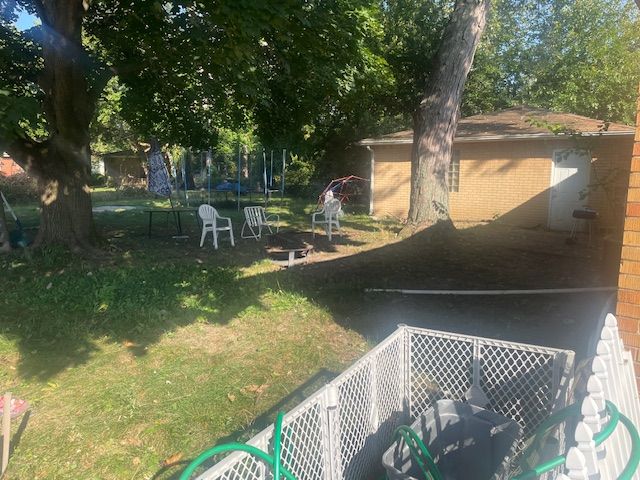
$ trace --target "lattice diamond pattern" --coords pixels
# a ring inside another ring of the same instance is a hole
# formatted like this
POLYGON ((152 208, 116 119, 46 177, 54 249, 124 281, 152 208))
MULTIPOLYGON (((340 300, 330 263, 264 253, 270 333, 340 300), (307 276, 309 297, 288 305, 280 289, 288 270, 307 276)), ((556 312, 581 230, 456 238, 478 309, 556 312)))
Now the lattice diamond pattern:
MULTIPOLYGON (((372 362, 375 367, 375 396, 374 400, 377 413, 377 425, 372 425, 369 436, 366 441, 365 449, 370 450, 365 455, 373 460, 368 467, 366 478, 379 478, 382 471, 380 459, 385 451, 392 442, 395 429, 402 423, 404 415, 403 410, 404 380, 402 376, 401 354, 403 347, 403 342, 399 339, 383 348, 372 362)), ((365 453, 361 451, 359 455, 364 455, 365 453)))
POLYGON ((436 336, 411 333, 411 342, 410 369, 410 398, 411 418, 418 418, 438 399, 445 398, 456 400, 461 400, 472 383, 473 347, 472 342, 436 336))
POLYGON ((262 480, 264 468, 261 461, 245 454, 241 454, 238 460, 221 471, 213 472, 211 469, 197 479, 199 480, 262 480))
POLYGON ((508 348, 501 346, 481 345, 481 371, 480 385, 489 398, 491 408, 497 412, 519 422, 523 428, 523 433, 525 437, 532 433, 539 424, 549 415, 553 399, 553 355, 508 348))
MULTIPOLYGON (((473 382, 473 363, 474 345, 478 346, 480 385, 487 395, 492 409, 519 422, 524 428, 525 436, 532 432, 554 407, 553 375, 555 352, 544 349, 510 345, 504 342, 408 328, 406 337, 400 332, 382 348, 372 351, 337 379, 338 404, 333 426, 325 423, 329 417, 322 400, 329 390, 308 399, 285 419, 282 457, 284 465, 300 480, 322 480, 329 475, 325 470, 329 460, 343 473, 334 480, 362 480, 377 477, 382 453, 390 445, 395 427, 400 423, 407 423, 407 414, 414 418, 420 415, 438 398, 462 399, 473 382), (401 362, 406 341, 410 342, 409 355, 404 366, 401 362), (409 390, 409 412, 404 411, 404 391, 409 390), (331 430, 336 434, 330 445, 325 435, 331 430), (403 385, 407 376, 410 385, 403 385), (408 369, 408 376, 404 375, 403 369, 408 369)), ((273 480, 270 472, 257 460, 241 453, 217 464, 198 478, 202 480, 273 480)), ((272 430, 265 430, 251 440, 254 445, 271 445, 272 430)))
POLYGON ((368 361, 358 369, 355 374, 351 376, 338 386, 339 403, 340 449, 341 463, 344 480, 357 480, 366 478, 366 474, 376 460, 373 457, 372 449, 367 447, 367 441, 372 430, 370 422, 372 409, 371 365, 368 361))
MULTIPOLYGON (((283 426, 281 452, 282 464, 299 480, 315 480, 322 479, 324 475, 324 455, 328 455, 328 450, 323 443, 321 419, 321 411, 319 403, 315 403, 307 410, 290 422, 283 426)), ((274 448, 271 443, 270 448, 274 448)))
MULTIPOLYGON (((376 384, 376 403, 378 410, 378 432, 376 432, 380 439, 380 443, 385 444, 384 439, 389 439, 389 445, 395 429, 403 421, 403 402, 404 380, 402 377, 401 352, 403 346, 402 342, 399 340, 392 343, 379 353, 375 360, 377 381, 376 384)), ((380 452, 381 456, 384 450, 380 452)))

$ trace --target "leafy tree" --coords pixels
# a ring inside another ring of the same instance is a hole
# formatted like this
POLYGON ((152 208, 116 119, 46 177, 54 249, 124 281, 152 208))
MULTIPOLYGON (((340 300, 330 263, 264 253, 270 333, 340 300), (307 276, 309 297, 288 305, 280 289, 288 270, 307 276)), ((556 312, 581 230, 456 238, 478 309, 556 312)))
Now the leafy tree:
POLYGON ((640 19, 635 4, 630 0, 617 1, 597 0, 575 0, 571 2, 555 2, 550 14, 543 17, 537 39, 526 52, 523 62, 526 73, 519 98, 529 103, 561 111, 567 111, 606 120, 634 123, 636 90, 640 77, 640 19))
MULTIPOLYGON (((631 0, 608 2, 603 0, 494 0, 485 33, 476 53, 460 105, 461 114, 470 115, 524 103, 554 110, 567 111, 612 121, 632 122, 636 87, 640 78, 640 25, 631 0)), ((421 94, 420 85, 437 85, 434 75, 435 54, 443 35, 443 29, 452 2, 444 1, 395 0, 383 2, 384 22, 387 48, 384 52, 399 88, 392 92, 405 112, 415 112, 421 94)), ((421 223, 419 211, 425 213, 430 222, 447 214, 447 190, 443 187, 449 159, 446 155, 441 166, 430 168, 424 180, 415 178, 423 169, 414 169, 410 221, 421 223), (424 198, 418 194, 417 183, 423 184, 422 193, 439 193, 439 199, 424 198)), ((444 89, 440 97, 450 99, 448 90, 444 89)))
POLYGON ((122 98, 125 87, 119 83, 117 77, 113 77, 107 84, 104 91, 98 100, 96 108, 97 113, 91 125, 91 152, 99 154, 125 150, 139 150, 141 138, 123 118, 122 107, 122 98))
POLYGON ((274 144, 302 146, 306 143, 316 145, 312 136, 322 138, 325 131, 345 120, 354 121, 349 115, 355 111, 354 105, 369 105, 381 89, 387 88, 392 79, 385 62, 376 52, 381 33, 376 6, 366 1, 329 0, 317 3, 323 7, 309 12, 305 22, 292 27, 285 38, 278 32, 265 38, 263 72, 268 78, 265 86, 268 93, 256 107, 255 116, 259 136, 265 144, 274 144))
POLYGON ((42 196, 42 215, 37 244, 59 242, 76 249, 91 248, 95 236, 88 185, 90 158, 90 127, 99 100, 110 79, 117 75, 120 86, 121 116, 138 133, 176 144, 205 147, 214 143, 218 127, 243 124, 259 105, 270 104, 277 117, 254 116, 261 126, 278 121, 293 132, 304 118, 304 112, 337 90, 358 39, 358 12, 363 2, 342 0, 300 2, 289 0, 262 2, 243 0, 209 2, 141 0, 98 0, 91 2, 76 0, 0 0, 0 67, 3 72, 0 111, 0 149, 9 152, 16 161, 39 179, 42 196), (22 34, 14 26, 18 7, 38 16, 43 25, 22 34), (292 112, 280 104, 291 106, 295 97, 301 101, 292 112))

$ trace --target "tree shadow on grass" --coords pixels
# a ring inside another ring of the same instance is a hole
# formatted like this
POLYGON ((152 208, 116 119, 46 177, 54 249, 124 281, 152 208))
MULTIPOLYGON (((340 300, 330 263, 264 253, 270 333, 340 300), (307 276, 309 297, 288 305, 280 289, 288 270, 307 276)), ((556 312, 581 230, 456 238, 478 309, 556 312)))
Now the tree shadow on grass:
MULTIPOLYGON (((219 250, 197 247, 195 225, 187 228, 192 240, 182 244, 166 237, 146 239, 144 227, 133 212, 122 212, 131 217, 117 227, 128 234, 111 240, 112 257, 99 263, 76 259, 66 254, 47 256, 9 268, 9 283, 15 286, 4 297, 10 311, 4 311, 3 332, 16 340, 20 353, 19 374, 46 380, 69 366, 85 364, 99 348, 97 338, 125 345, 133 355, 141 356, 166 333, 200 320, 222 326, 248 308, 261 308, 261 296, 275 289, 302 295, 331 313, 336 322, 377 342, 395 328, 397 322, 467 333, 498 336, 508 340, 525 341, 578 348, 582 340, 571 331, 584 330, 584 318, 604 300, 595 294, 567 297, 411 297, 364 293, 365 288, 507 289, 512 288, 545 288, 595 285, 599 281, 597 260, 589 249, 565 245, 562 236, 542 231, 525 231, 494 224, 477 226, 442 236, 428 228, 411 237, 361 252, 281 271, 268 268, 246 276, 243 272, 265 256, 265 241, 245 240, 233 249, 223 243, 219 250)), ((330 244, 325 237, 315 237, 318 251, 333 253, 337 245, 362 246, 363 242, 345 236, 330 244)))
MULTIPOLYGON (((270 315, 266 306, 262 305, 262 297, 277 287, 279 280, 288 276, 283 272, 259 273, 272 268, 269 263, 259 267, 261 261, 266 259, 266 239, 240 241, 236 249, 224 244, 216 252, 208 245, 201 249, 193 241, 177 245, 173 239, 150 239, 130 234, 124 237, 112 239, 111 255, 98 261, 81 260, 61 251, 41 252, 30 262, 14 257, 6 258, 10 283, 15 287, 4 293, 7 306, 0 322, 4 334, 16 343, 21 356, 17 368, 21 376, 46 381, 67 368, 83 365, 101 348, 100 341, 124 345, 133 356, 145 356, 148 348, 158 342, 163 335, 196 322, 224 325, 249 308, 263 310, 265 315, 270 315), (257 266, 257 273, 246 273, 257 266), (143 248, 135 249, 137 240, 143 248)), ((344 235, 329 243, 324 235, 312 239, 308 232, 301 236, 313 244, 317 252, 333 253, 337 245, 357 246, 363 244, 344 235)))

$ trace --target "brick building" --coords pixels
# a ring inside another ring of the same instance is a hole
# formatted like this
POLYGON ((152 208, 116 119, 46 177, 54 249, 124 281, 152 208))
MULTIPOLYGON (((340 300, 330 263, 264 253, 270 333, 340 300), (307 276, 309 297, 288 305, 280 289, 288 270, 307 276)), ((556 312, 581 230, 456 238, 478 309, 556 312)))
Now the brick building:
POLYGON ((0 176, 11 176, 23 172, 23 169, 10 157, 6 153, 0 154, 0 176))
POLYGON ((635 361, 636 375, 640 385, 640 96, 638 102, 638 115, 636 119, 635 141, 632 152, 625 220, 619 275, 617 313, 621 335, 626 346, 632 354, 635 361))
MULTIPOLYGON (((622 225, 634 131, 632 127, 619 124, 604 124, 597 120, 570 114, 562 114, 525 107, 517 107, 490 114, 461 118, 453 145, 453 155, 448 177, 450 196, 450 215, 455 222, 497 220, 509 224, 527 227, 539 226, 557 230, 569 230, 573 224, 573 209, 586 205, 598 211, 601 226, 619 229, 622 225), (567 133, 555 134, 550 130, 561 130, 567 133)), ((377 216, 407 217, 410 192, 411 151, 413 132, 409 130, 363 140, 359 144, 370 148, 372 173, 370 213, 377 216)), ((640 187, 637 198, 640 210, 640 187)), ((638 231, 640 253, 640 227, 638 231)))

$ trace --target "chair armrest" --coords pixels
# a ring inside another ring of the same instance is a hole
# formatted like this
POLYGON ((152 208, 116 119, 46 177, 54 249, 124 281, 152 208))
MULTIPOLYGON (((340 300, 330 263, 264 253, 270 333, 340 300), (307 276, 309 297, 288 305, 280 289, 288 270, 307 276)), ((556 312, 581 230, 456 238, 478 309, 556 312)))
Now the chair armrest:
POLYGON ((267 215, 265 218, 266 221, 269 221, 270 218, 275 218, 278 223, 279 221, 279 215, 275 214, 269 214, 271 215, 267 215))

